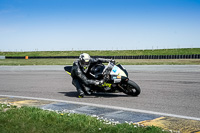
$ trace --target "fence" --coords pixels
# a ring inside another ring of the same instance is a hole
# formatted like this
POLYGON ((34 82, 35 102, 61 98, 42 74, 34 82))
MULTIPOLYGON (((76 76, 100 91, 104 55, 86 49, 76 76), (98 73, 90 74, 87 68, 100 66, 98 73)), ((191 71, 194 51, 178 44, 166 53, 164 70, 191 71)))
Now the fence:
MULTIPOLYGON (((94 58, 103 58, 112 59, 110 58, 115 59, 200 59, 200 54, 194 54, 192 55, 148 55, 132 56, 91 56, 94 58)), ((71 59, 75 59, 79 57, 80 56, 42 56, 38 57, 30 56, 27 58, 32 59, 40 59, 51 58, 55 58, 59 59, 57 58, 71 59)), ((25 59, 25 57, 12 57, 8 56, 8 57, 5 58, 7 59, 25 59)))

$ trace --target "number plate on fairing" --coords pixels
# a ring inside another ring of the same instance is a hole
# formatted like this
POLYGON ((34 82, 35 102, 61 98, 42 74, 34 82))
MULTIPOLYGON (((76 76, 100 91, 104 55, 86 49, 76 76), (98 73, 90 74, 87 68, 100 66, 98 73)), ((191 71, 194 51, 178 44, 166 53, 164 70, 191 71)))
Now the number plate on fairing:
POLYGON ((114 82, 115 83, 120 83, 121 81, 121 76, 120 76, 115 75, 111 76, 111 78, 114 82))

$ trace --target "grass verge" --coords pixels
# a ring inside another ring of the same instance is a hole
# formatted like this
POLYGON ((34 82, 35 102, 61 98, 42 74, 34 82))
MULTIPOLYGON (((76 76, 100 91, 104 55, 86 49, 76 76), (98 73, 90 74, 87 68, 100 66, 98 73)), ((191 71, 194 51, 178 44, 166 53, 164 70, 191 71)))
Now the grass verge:
MULTIPOLYGON (((200 59, 116 59, 116 63, 117 62, 123 65, 200 65, 200 59)), ((0 65, 72 65, 75 59, 27 59, 29 60, 21 59, 1 59, 0 61, 0 65)))
POLYGON ((41 51, 23 52, 0 52, 0 55, 7 56, 34 56, 32 57, 41 56, 78 56, 82 53, 87 53, 91 55, 92 56, 130 56, 147 55, 185 55, 200 54, 200 48, 182 48, 180 49, 164 49, 146 50, 109 50, 105 51, 101 50, 83 51, 41 51))
POLYGON ((30 132, 28 133, 34 132, 41 133, 39 132, 46 133, 55 133, 53 132, 60 133, 66 132, 79 133, 95 133, 101 132, 110 133, 119 133, 123 132, 130 133, 160 133, 167 132, 157 127, 151 126, 145 127, 137 125, 130 123, 118 124, 107 121, 93 117, 81 114, 74 114, 58 112, 48 111, 33 107, 24 107, 18 108, 15 106, 8 105, 4 104, 0 104, 0 132, 6 132, 4 133, 10 132, 21 133, 30 132))

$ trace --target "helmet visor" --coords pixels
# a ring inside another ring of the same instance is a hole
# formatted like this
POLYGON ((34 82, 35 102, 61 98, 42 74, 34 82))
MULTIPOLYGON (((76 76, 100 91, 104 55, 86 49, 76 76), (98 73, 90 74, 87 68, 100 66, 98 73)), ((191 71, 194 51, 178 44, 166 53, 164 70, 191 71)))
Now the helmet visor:
POLYGON ((88 60, 84 62, 84 65, 89 65, 89 60, 88 60))
POLYGON ((82 66, 88 66, 89 64, 89 60, 82 60, 81 63, 82 66))

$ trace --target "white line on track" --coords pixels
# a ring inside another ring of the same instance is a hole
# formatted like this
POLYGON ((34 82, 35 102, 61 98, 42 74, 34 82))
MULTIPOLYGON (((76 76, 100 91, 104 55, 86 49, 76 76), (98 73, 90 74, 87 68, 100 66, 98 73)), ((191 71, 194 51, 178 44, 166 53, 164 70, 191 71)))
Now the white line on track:
POLYGON ((108 108, 113 109, 126 111, 137 112, 151 114, 164 116, 175 117, 179 118, 188 119, 200 121, 200 118, 195 117, 185 116, 173 114, 164 113, 151 111, 146 110, 134 109, 121 107, 104 105, 99 104, 85 103, 80 102, 68 101, 63 100, 51 99, 44 98, 30 97, 21 96, 5 95, 0 95, 0 96, 5 97, 17 98, 21 98, 35 100, 42 100, 47 101, 58 102, 62 102, 74 104, 84 105, 88 106, 92 106, 104 108, 108 108))

